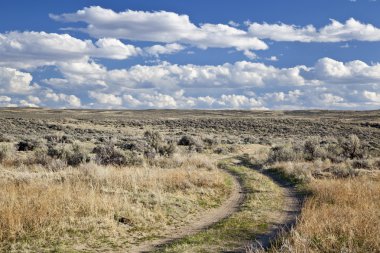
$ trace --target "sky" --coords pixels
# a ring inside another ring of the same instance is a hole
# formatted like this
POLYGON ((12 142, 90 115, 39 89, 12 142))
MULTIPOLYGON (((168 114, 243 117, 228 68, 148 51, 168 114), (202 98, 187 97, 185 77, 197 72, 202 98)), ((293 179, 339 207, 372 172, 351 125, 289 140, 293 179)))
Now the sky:
POLYGON ((0 7, 0 107, 98 108, 113 109, 211 109, 286 110, 312 109, 365 110, 380 109, 380 0, 233 0, 186 0, 82 0, 68 1, 46 0, 1 0, 0 7))

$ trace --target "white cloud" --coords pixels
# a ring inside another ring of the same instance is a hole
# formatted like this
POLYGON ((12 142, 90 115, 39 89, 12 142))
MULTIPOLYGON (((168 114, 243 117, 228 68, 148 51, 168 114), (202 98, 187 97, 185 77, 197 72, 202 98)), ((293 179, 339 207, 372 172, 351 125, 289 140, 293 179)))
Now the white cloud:
POLYGON ((152 94, 154 95, 148 94, 144 94, 140 95, 140 102, 141 104, 145 104, 145 106, 152 108, 177 108, 177 104, 176 100, 172 97, 171 96, 159 93, 157 94, 152 94))
POLYGON ((0 96, 0 103, 7 102, 11 102, 12 98, 11 100, 11 97, 5 96, 0 96))
POLYGON ((148 93, 140 93, 133 96, 129 94, 122 97, 126 105, 130 108, 167 108, 171 109, 192 108, 210 108, 241 109, 265 109, 259 101, 254 98, 241 95, 232 94, 228 95, 224 95, 224 94, 219 97, 215 98, 209 96, 203 97, 191 97, 185 96, 181 90, 174 95, 167 95, 160 93, 146 94, 148 93))
POLYGON ((136 56, 141 54, 142 50, 139 48, 132 45, 126 45, 119 40, 118 39, 110 38, 103 38, 98 40, 95 44, 97 48, 91 55, 95 57, 106 58, 121 60, 127 59, 133 56, 136 56))
POLYGON ((39 98, 35 96, 31 96, 31 95, 27 97, 28 101, 34 104, 40 104, 41 102, 40 98, 39 98))
POLYGON ((73 37, 67 34, 61 34, 41 32, 9 32, 11 33, 0 34, 0 65, 18 68, 36 68, 42 66, 51 66, 60 63, 68 63, 71 61, 77 61, 82 59, 91 57, 98 58, 105 58, 121 60, 141 54, 141 49, 133 46, 123 44, 120 40, 108 38, 103 38, 94 43, 90 40, 81 40, 73 37))
POLYGON ((33 78, 31 74, 19 71, 13 68, 10 68, 0 67, 0 92, 3 93, 26 94, 31 92, 39 87, 36 84, 32 84, 32 80, 33 78))
POLYGON ((288 41, 311 42, 343 42, 355 40, 362 41, 380 41, 380 29, 371 24, 365 24, 352 18, 343 23, 332 19, 330 24, 318 29, 312 25, 309 25, 302 27, 280 23, 281 24, 255 23, 249 23, 249 35, 263 39, 268 39, 276 41, 288 41))
POLYGON ((34 84, 32 74, 12 68, 0 67, 0 106, 36 106, 76 108, 80 107, 103 108, 176 108, 241 109, 263 109, 267 108, 278 109, 314 108, 331 109, 374 109, 378 108, 380 101, 380 64, 370 64, 360 61, 342 62, 328 58, 319 59, 312 67, 298 66, 287 68, 279 68, 261 63, 244 61, 219 65, 197 65, 191 64, 181 65, 162 62, 156 65, 136 65, 126 69, 116 69, 110 70, 88 58, 84 58, 77 61, 61 62, 57 64, 57 68, 61 73, 63 77, 47 79, 43 81, 49 88, 34 84))
POLYGON ((216 102, 222 106, 228 108, 236 109, 241 108, 251 109, 252 108, 262 107, 261 103, 254 98, 249 98, 245 96, 232 94, 233 95, 222 95, 219 101, 216 102))
POLYGON ((266 58, 266 60, 275 62, 279 60, 276 56, 272 56, 268 58, 266 58))
POLYGON ((81 107, 81 101, 77 96, 73 95, 60 94, 59 96, 61 100, 65 101, 70 107, 76 107, 74 108, 81 107))
POLYGON ((227 63, 222 65, 205 65, 201 66, 192 64, 184 65, 171 64, 166 62, 151 66, 135 65, 129 69, 113 70, 107 72, 105 79, 101 79, 110 86, 115 86, 115 89, 122 90, 126 88, 150 89, 157 88, 164 90, 174 90, 182 88, 203 88, 254 87, 277 86, 300 86, 305 85, 305 80, 300 74, 301 70, 306 68, 303 66, 299 66, 292 68, 286 68, 280 69, 260 63, 255 63, 243 61, 232 64, 227 63))
POLYGON ((239 27, 240 25, 240 24, 232 20, 228 22, 228 26, 229 25, 233 27, 239 27))
POLYGON ((185 47, 177 43, 170 43, 172 44, 160 45, 155 45, 150 47, 144 48, 144 50, 146 53, 154 56, 157 57, 162 54, 173 54, 181 51, 185 49, 185 47))
POLYGON ((23 107, 39 107, 39 106, 30 102, 26 100, 21 100, 19 103, 20 106, 23 107))
POLYGON ((113 105, 118 106, 122 105, 122 98, 112 94, 108 94, 92 91, 90 91, 89 94, 90 97, 95 99, 98 103, 103 104, 113 105))
POLYGON ((92 6, 78 11, 75 13, 70 13, 58 15, 50 15, 51 18, 57 21, 70 22, 84 22, 89 25, 85 28, 70 28, 75 30, 79 30, 87 33, 94 37, 99 38, 108 37, 113 38, 126 39, 134 41, 146 41, 168 43, 178 43, 187 44, 203 48, 213 47, 220 48, 235 48, 238 50, 263 50, 269 48, 264 42, 250 35, 246 31, 222 24, 202 24, 200 27, 192 23, 187 15, 180 15, 176 13, 163 11, 149 12, 128 10, 118 13, 109 9, 105 9, 99 6, 92 6))
POLYGON ((246 50, 243 52, 246 57, 251 60, 255 60, 258 59, 258 56, 253 52, 249 50, 246 50))
POLYGON ((50 90, 44 90, 43 92, 39 92, 44 101, 48 103, 52 101, 56 105, 60 105, 61 107, 78 108, 82 106, 81 99, 74 95, 69 95, 61 93, 55 93, 54 91, 50 90))
POLYGON ((364 92, 363 90, 363 96, 367 99, 372 102, 376 102, 376 103, 380 104, 380 92, 373 92, 365 90, 364 92))
POLYGON ((315 65, 311 72, 311 73, 316 75, 312 77, 321 81, 327 81, 337 83, 367 83, 380 82, 380 63, 369 65, 364 62, 357 60, 344 63, 330 58, 321 58, 315 65))

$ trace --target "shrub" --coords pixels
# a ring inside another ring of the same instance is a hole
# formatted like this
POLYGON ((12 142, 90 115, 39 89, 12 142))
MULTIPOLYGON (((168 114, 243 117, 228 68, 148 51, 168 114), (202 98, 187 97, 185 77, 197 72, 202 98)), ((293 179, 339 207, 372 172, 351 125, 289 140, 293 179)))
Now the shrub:
POLYGON ((33 156, 29 161, 30 164, 39 164, 45 166, 46 166, 50 163, 52 159, 48 154, 48 148, 43 146, 41 146, 33 150, 33 156))
POLYGON ((134 152, 130 151, 126 151, 126 152, 118 148, 113 144, 112 143, 108 143, 108 144, 95 147, 93 151, 96 155, 96 159, 95 157, 97 163, 103 165, 114 165, 118 166, 135 165, 141 165, 143 162, 142 158, 138 156, 138 154, 134 152))
POLYGON ((352 167, 356 169, 371 169, 372 167, 372 165, 369 160, 365 159, 354 159, 352 163, 352 167))
POLYGON ((0 145, 0 163, 1 163, 6 159, 9 157, 10 153, 10 149, 8 145, 0 145))
POLYGON ((13 141, 13 137, 7 135, 1 134, 0 135, 0 142, 12 142, 13 141))
POLYGON ((350 135, 348 138, 341 141, 341 146, 343 150, 343 154, 346 158, 353 159, 358 158, 362 158, 366 155, 365 152, 364 148, 359 138, 355 135, 350 135))
POLYGON ((95 147, 93 151, 96 155, 96 162, 102 165, 116 165, 120 166, 125 164, 126 162, 126 158, 122 150, 117 149, 113 144, 105 144, 107 145, 102 145, 95 147))
POLYGON ((353 177, 358 175, 358 172, 351 167, 350 168, 349 164, 336 164, 324 171, 329 172, 335 177, 338 178, 344 178, 353 177))
POLYGON ((133 151, 137 152, 142 153, 148 148, 148 143, 146 141, 142 140, 139 141, 129 142, 121 144, 120 147, 121 149, 126 150, 133 151))
POLYGON ((173 155, 176 151, 176 145, 173 143, 168 143, 170 144, 161 145, 158 150, 160 155, 162 156, 169 157, 173 156, 173 155))
POLYGON ((203 144, 204 142, 207 146, 212 147, 218 145, 220 143, 219 139, 214 137, 214 138, 207 137, 203 139, 203 144))
POLYGON ((220 146, 222 147, 218 147, 213 150, 214 153, 217 154, 228 154, 236 152, 237 150, 236 146, 230 146, 226 147, 224 146, 220 146))
POLYGON ((23 140, 19 142, 18 143, 16 146, 17 147, 17 151, 32 151, 37 148, 40 147, 41 147, 41 141, 33 139, 26 139, 28 140, 23 140))
POLYGON ((304 149, 303 151, 305 159, 311 161, 318 159, 325 159, 327 156, 327 151, 321 145, 321 141, 319 137, 310 137, 305 141, 304 145, 304 149))
POLYGON ((196 143, 196 141, 194 137, 186 135, 185 135, 183 136, 182 136, 178 143, 178 145, 184 146, 188 146, 195 145, 196 143))
POLYGON ((268 161, 271 163, 278 162, 295 161, 297 158, 297 156, 294 150, 289 146, 275 146, 277 147, 272 147, 269 154, 268 161))
POLYGON ((197 139, 191 136, 185 135, 183 136, 182 136, 178 143, 178 145, 185 146, 187 146, 190 151, 201 152, 203 151, 203 144, 197 139))
POLYGON ((144 157, 148 159, 149 160, 153 159, 155 158, 157 154, 155 150, 156 149, 150 148, 148 150, 147 148, 144 152, 144 157))
POLYGON ((343 152, 343 150, 338 140, 332 137, 331 137, 326 140, 326 144, 327 158, 329 158, 332 162, 337 163, 343 162, 344 160, 344 158, 342 154, 343 152))
POLYGON ((89 162, 90 160, 89 152, 82 146, 78 143, 75 143, 70 145, 66 145, 62 144, 53 146, 52 145, 48 146, 47 152, 46 152, 48 156, 53 157, 51 158, 59 159, 67 163, 67 165, 73 166, 77 166, 83 163, 89 162))
POLYGON ((70 149, 66 149, 65 152, 64 156, 66 160, 68 165, 73 166, 77 166, 83 163, 89 162, 90 160, 90 158, 88 152, 81 146, 77 143, 74 144, 70 146, 72 147, 70 149))
POLYGON ((160 147, 163 142, 163 139, 160 133, 156 131, 149 130, 144 133, 144 137, 148 144, 148 145, 154 149, 155 149, 156 153, 158 153, 160 147))
POLYGON ((44 137, 48 142, 53 143, 72 143, 73 141, 70 137, 61 133, 57 133, 55 134, 47 135, 44 137))

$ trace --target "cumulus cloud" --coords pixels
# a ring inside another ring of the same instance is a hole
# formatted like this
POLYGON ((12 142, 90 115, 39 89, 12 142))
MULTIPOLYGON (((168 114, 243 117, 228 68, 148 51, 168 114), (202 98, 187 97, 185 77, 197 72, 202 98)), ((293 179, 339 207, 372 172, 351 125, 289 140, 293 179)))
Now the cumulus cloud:
POLYGON ((142 51, 140 48, 139 48, 132 45, 126 45, 119 40, 118 39, 110 38, 101 38, 94 44, 98 47, 89 55, 91 56, 103 58, 107 58, 121 60, 127 59, 133 56, 141 55, 142 51))
POLYGON ((235 48, 242 51, 247 50, 264 50, 269 47, 262 41, 248 34, 247 32, 225 24, 203 24, 199 26, 191 22, 189 16, 165 11, 150 12, 127 10, 123 12, 117 12, 97 6, 92 6, 78 11, 74 13, 69 13, 58 15, 49 14, 51 18, 57 21, 68 22, 84 22, 88 24, 86 28, 67 28, 85 32, 96 38, 110 37, 111 38, 126 39, 134 41, 146 41, 166 43, 176 43, 187 44, 202 48, 214 47, 219 48, 235 48))
POLYGON ((320 108, 324 109, 339 108, 358 108, 363 109, 376 108, 380 102, 380 87, 379 64, 370 64, 360 61, 342 62, 328 58, 319 59, 313 66, 297 66, 286 68, 279 68, 261 63, 243 61, 218 65, 197 65, 191 64, 181 65, 164 62, 154 65, 136 65, 126 69, 108 69, 104 66, 88 59, 58 63, 57 67, 63 77, 43 80, 45 87, 33 83, 33 76, 29 73, 12 68, 0 67, 0 106, 7 106, 15 105, 24 106, 35 106, 109 108, 196 108, 219 109, 292 109, 320 108), (82 97, 86 103, 81 102, 82 97))
POLYGON ((53 102, 53 104, 63 107, 76 108, 78 108, 82 106, 81 99, 74 95, 69 95, 62 93, 56 93, 52 90, 47 89, 39 93, 42 95, 44 101, 48 104, 50 103, 48 102, 53 102))
POLYGON ((10 102, 11 101, 11 97, 5 96, 0 96, 0 101, 1 103, 6 102, 10 102))
POLYGON ((95 99, 98 103, 103 104, 119 106, 122 105, 122 98, 112 94, 107 94, 99 92, 91 91, 90 90, 89 95, 90 97, 95 99))
POLYGON ((18 68, 34 68, 44 66, 56 65, 61 62, 77 61, 83 59, 88 59, 89 57, 98 58, 104 58, 122 60, 141 54, 141 49, 132 45, 125 45, 120 40, 109 38, 104 38, 100 39, 94 43, 90 40, 81 40, 73 37, 67 34, 61 34, 41 32, 9 32, 11 33, 0 34, 0 65, 18 68))
POLYGON ((0 67, 0 92, 2 93, 25 94, 32 92, 33 90, 38 88, 38 85, 32 83, 32 79, 33 79, 32 75, 29 73, 19 71, 13 68, 0 67))
POLYGON ((352 18, 349 18, 346 22, 342 23, 331 18, 331 23, 319 29, 312 25, 303 26, 303 27, 281 23, 277 24, 259 23, 250 23, 248 31, 251 36, 254 36, 260 39, 269 39, 275 41, 287 41, 310 42, 343 42, 355 40, 362 41, 380 41, 380 29, 371 24, 366 24, 352 18))
POLYGON ((369 91, 365 90, 364 92, 363 90, 363 96, 368 100, 372 102, 374 102, 380 104, 380 92, 369 91))
POLYGON ((321 81, 325 81, 337 83, 367 83, 380 82, 380 64, 378 63, 371 65, 369 65, 362 61, 357 60, 344 63, 330 58, 322 58, 316 63, 314 67, 310 72, 312 74, 311 78, 314 78, 321 81))
POLYGON ((181 51, 185 49, 185 47, 177 43, 170 43, 172 44, 160 45, 156 45, 149 47, 144 48, 144 50, 147 54, 152 55, 156 57, 163 54, 173 54, 181 51))
POLYGON ((170 95, 159 93, 155 93, 151 94, 145 93, 136 94, 135 97, 129 94, 123 96, 123 100, 129 107, 134 108, 167 108, 172 109, 195 108, 206 108, 210 109, 214 108, 235 109, 266 109, 261 103, 254 98, 241 95, 232 94, 228 95, 224 95, 224 94, 217 98, 213 98, 209 96, 203 97, 194 97, 184 96, 183 91, 180 91, 175 94, 170 95))
POLYGON ((300 74, 301 70, 306 68, 303 66, 297 66, 293 68, 277 68, 260 63, 243 61, 232 64, 228 63, 221 65, 202 65, 204 66, 190 64, 184 65, 171 64, 166 62, 151 66, 137 65, 128 69, 116 70, 112 70, 107 72, 105 83, 112 85, 116 85, 118 89, 127 88, 157 88, 166 89, 191 88, 206 88, 247 87, 261 87, 273 85, 278 86, 286 85, 297 86, 305 85, 305 81, 300 74))

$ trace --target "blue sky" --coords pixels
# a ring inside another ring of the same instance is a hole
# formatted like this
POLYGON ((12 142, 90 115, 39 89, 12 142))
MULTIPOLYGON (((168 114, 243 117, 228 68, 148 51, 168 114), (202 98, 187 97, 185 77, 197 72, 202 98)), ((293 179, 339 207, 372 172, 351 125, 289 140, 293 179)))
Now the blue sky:
POLYGON ((161 0, 151 1, 141 0, 131 1, 109 0, 105 1, 5 0, 0 2, 0 14, 2 18, 0 25, 0 106, 37 106, 57 108, 123 108, 140 109, 144 108, 267 109, 378 109, 380 105, 380 8, 380 1, 370 0, 303 1, 299 0, 285 1, 281 0, 251 1, 244 0, 230 1, 183 1, 161 0))

